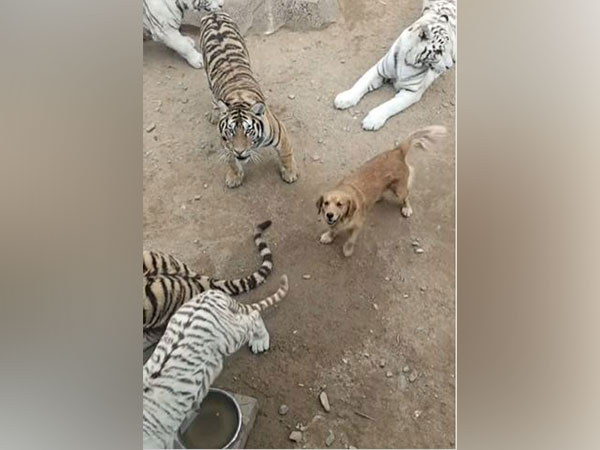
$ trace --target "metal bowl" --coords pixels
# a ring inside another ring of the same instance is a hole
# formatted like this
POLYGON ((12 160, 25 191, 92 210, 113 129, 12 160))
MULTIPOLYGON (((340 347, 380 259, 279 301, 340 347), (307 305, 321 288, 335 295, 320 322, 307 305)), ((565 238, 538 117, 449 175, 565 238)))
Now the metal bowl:
POLYGON ((181 426, 176 434, 175 443, 175 448, 184 449, 205 449, 209 448, 224 449, 232 448, 239 436, 242 426, 242 414, 239 404, 232 395, 220 389, 210 388, 208 393, 202 402, 199 409, 190 414, 181 426))

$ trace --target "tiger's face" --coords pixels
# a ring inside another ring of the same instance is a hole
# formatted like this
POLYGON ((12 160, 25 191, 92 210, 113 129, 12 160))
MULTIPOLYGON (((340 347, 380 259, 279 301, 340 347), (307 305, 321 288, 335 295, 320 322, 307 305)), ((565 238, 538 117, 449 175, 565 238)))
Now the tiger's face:
POLYGON ((201 10, 203 9, 210 12, 215 11, 220 11, 224 3, 224 0, 183 0, 187 5, 189 9, 201 10))
POLYGON ((416 26, 411 31, 411 41, 410 49, 407 53, 405 59, 406 64, 416 67, 427 67, 439 73, 449 69, 453 66, 453 50, 450 48, 452 44, 448 31, 443 27, 439 25, 431 25, 425 24, 420 26, 416 26))
POLYGON ((254 150, 259 147, 262 142, 264 126, 263 117, 265 110, 265 105, 262 103, 256 103, 250 108, 234 106, 230 107, 220 100, 218 104, 221 114, 218 125, 224 147, 229 156, 235 158, 240 161, 246 161, 254 155, 254 150))

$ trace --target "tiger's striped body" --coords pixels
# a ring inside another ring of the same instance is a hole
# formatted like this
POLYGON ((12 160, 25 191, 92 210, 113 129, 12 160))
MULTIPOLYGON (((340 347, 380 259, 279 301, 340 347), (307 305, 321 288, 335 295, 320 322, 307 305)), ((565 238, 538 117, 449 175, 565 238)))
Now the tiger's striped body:
POLYGON ((424 93, 437 77, 452 67, 456 60, 456 0, 423 0, 422 16, 403 31, 386 54, 357 81, 352 88, 337 95, 334 101, 335 108, 345 109, 356 105, 365 94, 382 86, 384 82, 392 82, 397 92, 395 97, 371 110, 361 123, 365 130, 376 130, 382 127, 387 119, 419 101, 424 93))
POLYGON ((246 292, 263 283, 273 269, 272 254, 262 236, 263 232, 271 225, 271 220, 258 225, 254 237, 255 244, 262 258, 262 263, 258 270, 244 278, 229 280, 222 280, 198 274, 187 265, 173 256, 154 251, 143 251, 144 298, 143 313, 144 349, 148 348, 158 340, 171 316, 187 301, 205 291, 211 289, 219 290, 231 295, 235 295, 246 292))
POLYGON ((240 304, 222 291, 209 290, 190 300, 173 315, 163 336, 153 354, 143 367, 143 448, 172 448, 174 435, 189 412, 198 407, 222 369, 224 358, 248 343, 254 353, 266 351, 270 344, 270 336, 259 313, 284 298, 288 290, 287 276, 281 277, 281 286, 275 294, 258 303, 247 305, 240 304))
POLYGON ((223 0, 143 0, 143 17, 144 39, 148 36, 154 40, 162 42, 180 54, 193 68, 201 68, 203 64, 201 54, 196 50, 194 40, 190 37, 181 35, 180 30, 185 10, 196 11, 212 11, 220 9, 223 4, 223 0))
POLYGON ((226 177, 226 186, 233 188, 242 184, 244 176, 244 164, 251 160, 260 159, 259 149, 272 145, 279 154, 281 178, 288 183, 293 183, 298 177, 297 165, 293 154, 293 150, 284 124, 276 117, 266 104, 264 95, 251 69, 248 51, 243 38, 237 26, 227 14, 222 12, 214 12, 204 16, 201 20, 200 44, 209 86, 212 92, 214 109, 211 121, 218 124, 224 147, 224 157, 228 160, 229 168, 226 177))

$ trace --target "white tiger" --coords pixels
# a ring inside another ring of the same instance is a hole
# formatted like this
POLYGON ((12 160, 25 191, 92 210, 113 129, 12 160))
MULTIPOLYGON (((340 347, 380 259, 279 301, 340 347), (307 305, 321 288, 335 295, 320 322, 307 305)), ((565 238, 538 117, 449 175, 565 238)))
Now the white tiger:
POLYGON ((222 8, 224 0, 143 0, 143 19, 144 35, 149 34, 153 40, 162 42, 182 56, 193 67, 198 69, 203 67, 202 55, 196 50, 194 40, 190 37, 181 35, 180 28, 185 10, 197 10, 216 11, 222 8))
POLYGON ((386 81, 392 82, 397 92, 394 98, 371 110, 363 120, 362 125, 365 130, 377 130, 383 126, 387 119, 419 101, 426 90, 437 77, 453 66, 456 60, 456 0, 423 0, 422 16, 404 30, 385 55, 358 80, 352 88, 337 95, 334 101, 335 108, 345 109, 357 104, 366 93, 379 88, 386 81))
POLYGON ((283 274, 278 292, 259 302, 247 305, 241 304, 222 291, 208 290, 190 300, 178 309, 171 319, 151 358, 143 366, 143 448, 172 448, 175 434, 189 413, 198 407, 206 395, 210 386, 222 370, 224 358, 248 343, 253 353, 267 351, 270 345, 270 336, 259 313, 283 299, 288 291, 288 278, 283 274))

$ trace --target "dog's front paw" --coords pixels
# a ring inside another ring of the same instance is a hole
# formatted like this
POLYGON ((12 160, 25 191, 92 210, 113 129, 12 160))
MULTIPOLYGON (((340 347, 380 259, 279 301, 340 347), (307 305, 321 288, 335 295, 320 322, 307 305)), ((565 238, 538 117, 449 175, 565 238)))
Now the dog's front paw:
POLYGON ((353 254, 354 250, 354 243, 352 242, 347 241, 344 245, 343 248, 343 252, 344 256, 349 257, 353 254))
POLYGON ((252 339, 249 343, 249 346, 252 352, 256 354, 259 353, 263 352, 269 349, 270 345, 270 339, 268 334, 265 334, 267 335, 260 338, 256 338, 252 339))
POLYGON ((355 105, 358 103, 358 99, 354 96, 350 90, 347 90, 337 95, 334 101, 334 104, 337 109, 346 109, 355 105))
POLYGON ((363 119, 362 124, 363 129, 369 131, 374 131, 380 129, 385 123, 388 118, 372 111, 363 119))
POLYGON ((320 242, 323 244, 329 244, 334 241, 332 240, 334 239, 332 234, 331 231, 326 231, 328 232, 323 233, 320 238, 320 242))
POLYGON ((411 216, 413 213, 412 207, 410 205, 406 205, 402 207, 401 212, 402 215, 407 218, 411 216))
POLYGON ((203 61, 202 56, 199 52, 195 51, 195 52, 189 55, 186 59, 190 66, 191 66, 196 69, 201 69, 203 66, 203 61))
POLYGON ((294 165, 291 170, 289 170, 282 166, 280 169, 280 174, 282 179, 287 183, 294 183, 298 178, 298 171, 294 165))
POLYGON ((229 169, 226 175, 226 179, 225 180, 226 186, 230 188, 234 188, 238 187, 242 184, 244 177, 244 172, 238 173, 230 169, 229 169))

